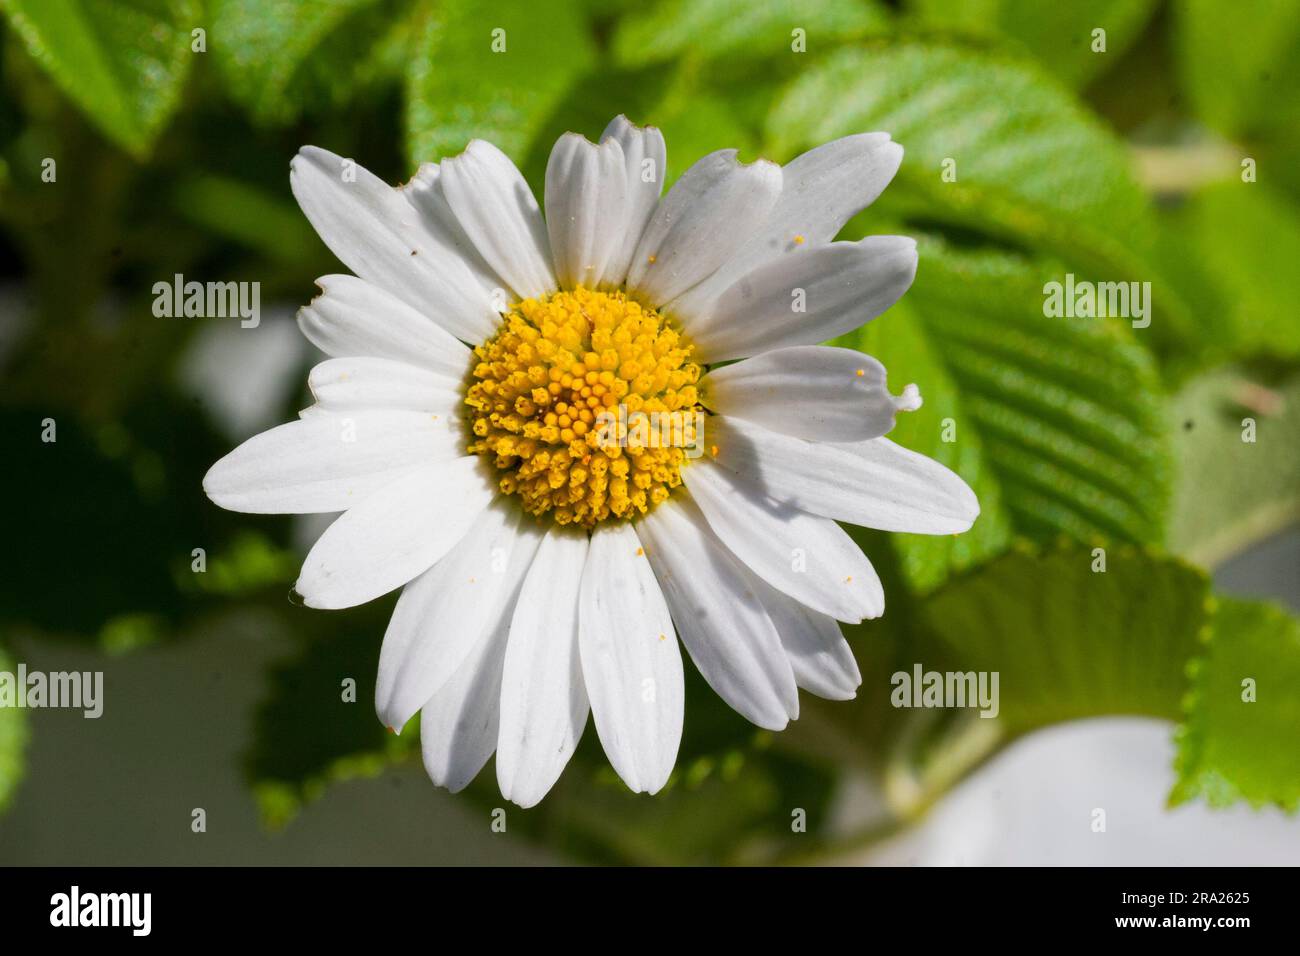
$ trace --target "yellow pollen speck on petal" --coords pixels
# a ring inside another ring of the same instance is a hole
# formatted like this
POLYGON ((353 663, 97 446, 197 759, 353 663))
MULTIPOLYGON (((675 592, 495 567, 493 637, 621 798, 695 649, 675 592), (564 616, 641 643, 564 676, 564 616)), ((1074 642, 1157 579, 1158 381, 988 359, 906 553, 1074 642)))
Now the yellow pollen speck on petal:
POLYGON ((649 255, 647 260, 649 264, 655 264, 657 257, 653 255, 649 255))
POLYGON ((636 551, 636 556, 640 557, 644 555, 644 549, 639 547, 636 551))
POLYGON ((865 369, 859 369, 855 372, 857 377, 861 377, 865 376, 865 369))
POLYGON ((548 515, 558 524, 591 527, 605 520, 630 519, 646 513, 679 486, 693 429, 702 407, 696 402, 696 384, 704 370, 690 359, 693 347, 663 315, 620 292, 599 292, 580 287, 512 305, 494 336, 475 348, 465 400, 470 453, 480 455, 497 470, 500 492, 517 497, 526 512, 539 517, 548 515))
POLYGON ((800 245, 804 244, 805 240, 804 235, 795 235, 793 240, 796 245, 800 245))

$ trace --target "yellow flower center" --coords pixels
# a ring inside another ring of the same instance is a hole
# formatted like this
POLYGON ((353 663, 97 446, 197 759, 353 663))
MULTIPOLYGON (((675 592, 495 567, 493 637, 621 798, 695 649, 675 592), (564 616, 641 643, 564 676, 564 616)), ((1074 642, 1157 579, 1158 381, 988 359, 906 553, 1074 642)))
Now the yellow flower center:
POLYGON ((661 315, 619 292, 596 292, 581 287, 514 304, 496 335, 478 347, 465 402, 469 408, 472 435, 469 451, 489 458, 500 473, 501 492, 518 497, 526 511, 537 516, 550 514, 555 522, 590 527, 604 520, 633 518, 666 499, 681 482, 680 468, 701 446, 703 413, 695 387, 702 369, 689 359, 693 347, 661 315))

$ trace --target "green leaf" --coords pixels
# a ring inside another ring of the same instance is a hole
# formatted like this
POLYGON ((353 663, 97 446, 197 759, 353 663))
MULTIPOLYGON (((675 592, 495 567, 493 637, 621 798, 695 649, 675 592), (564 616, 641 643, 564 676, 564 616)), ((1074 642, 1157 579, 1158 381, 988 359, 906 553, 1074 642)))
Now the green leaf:
POLYGON ((594 44, 579 9, 569 4, 550 6, 527 0, 504 0, 488 7, 465 0, 447 0, 429 17, 407 74, 407 152, 413 163, 428 162, 461 151, 472 138, 487 139, 520 162, 533 139, 573 83, 594 61, 594 44))
POLYGON ((838 341, 881 359, 896 386, 915 381, 925 401, 920 411, 901 416, 891 438, 954 469, 968 481, 981 501, 981 514, 972 530, 957 537, 892 535, 912 587, 924 590, 940 584, 950 570, 973 564, 1001 551, 1014 533, 1042 542, 1063 533, 1081 541, 1100 539, 1153 544, 1162 541, 1171 480, 1168 429, 1162 386, 1150 358, 1114 320, 1077 320, 1044 317, 1042 285, 1050 272, 1012 255, 953 251, 933 242, 923 242, 917 278, 911 290, 890 313, 838 341))
MULTIPOLYGON (((26 710, 13 707, 0 707, 0 812, 8 806, 23 775, 24 765, 24 752, 29 733, 27 723, 26 710)), ((0 671, 15 674, 14 661, 0 649, 0 671)))
POLYGON ((1300 118, 1300 8, 1300 4, 1270 0, 1238 0, 1230 5, 1213 0, 1185 0, 1172 6, 1176 19, 1175 42, 1181 81, 1199 117, 1224 134, 1252 139, 1282 136, 1296 141, 1296 127, 1300 118))
POLYGON ((1201 329, 1210 347, 1234 357, 1263 356, 1286 359, 1300 358, 1300 313, 1291 304, 1300 299, 1300 275, 1294 265, 1300 261, 1300 217, 1284 196, 1260 183, 1246 183, 1236 179, 1202 189, 1166 215, 1161 237, 1162 253, 1168 275, 1187 284, 1200 305, 1201 329))
POLYGON ((1176 458, 1180 463, 1171 512, 1169 544, 1173 551, 1210 568, 1255 541, 1300 518, 1300 375, 1270 388, 1240 369, 1219 369, 1188 382, 1173 400, 1171 412, 1176 458), (1245 441, 1247 418, 1254 420, 1254 442, 1245 441))
POLYGON ((1155 7, 1155 0, 1094 0, 1086 4, 1051 4, 1036 0, 971 0, 958 4, 936 0, 913 0, 913 6, 923 22, 939 28, 967 31, 984 36, 1006 38, 1016 42, 1039 61, 1043 68, 1071 86, 1080 87, 1104 71, 1122 55, 1139 36, 1155 7), (1105 52, 1093 52, 1093 29, 1106 30, 1105 52))
POLYGON ((877 210, 914 221, 955 225, 1024 247, 1057 255, 1081 277, 1110 281, 1149 281, 1163 293, 1156 297, 1151 341, 1169 350, 1192 321, 1186 302, 1160 279, 1150 253, 1155 231, 1148 201, 1134 178, 1125 146, 1063 89, 1024 59, 944 41, 903 38, 868 42, 835 52, 807 70, 787 88, 767 117, 766 133, 775 156, 784 157, 838 137, 871 130, 886 131, 907 150, 899 174, 877 203, 877 210))
POLYGON ((957 46, 904 40, 840 50, 812 67, 785 92, 769 116, 768 133, 778 154, 786 155, 838 137, 869 130, 884 130, 907 149, 903 165, 887 193, 906 193, 931 215, 1067 254, 1081 248, 1096 250, 1115 260, 1126 260, 1131 239, 1150 230, 1147 202, 1131 174, 1124 147, 1069 95, 1028 64, 957 46), (944 182, 944 160, 955 160, 956 181, 944 182))
POLYGON ((896 814, 911 819, 970 769, 1019 736, 1058 722, 1112 715, 1141 715, 1178 721, 1187 684, 1185 666, 1199 651, 1211 604, 1208 578, 1199 570, 1176 559, 1137 546, 1104 544, 1104 566, 1095 548, 1064 540, 1041 548, 1021 541, 1009 551, 974 570, 954 577, 936 592, 916 602, 889 583, 890 565, 882 565, 890 600, 883 619, 844 628, 858 659, 864 682, 851 703, 804 699, 800 718, 779 739, 845 766, 865 766, 883 781, 885 796, 896 814), (984 697, 961 707, 930 708, 900 705, 896 694, 916 693, 916 668, 925 673, 985 673, 984 697), (996 718, 979 716, 989 706, 994 672, 997 676, 996 718))
POLYGON ((1187 683, 1183 665, 1199 651, 1198 639, 1207 619, 1208 581, 1203 573, 1179 561, 1132 547, 1110 546, 1105 549, 1105 572, 1095 571, 1094 550, 1069 543, 1049 550, 1017 549, 947 587, 922 604, 919 613, 933 648, 949 664, 964 670, 1000 672, 1000 721, 1013 736, 1056 722, 1106 715, 1127 714, 1178 719, 1187 683))
POLYGON ((1187 723, 1180 731, 1176 764, 1178 779, 1169 801, 1176 804, 1201 796, 1215 807, 1243 799, 1257 806, 1270 802, 1293 812, 1300 804, 1300 653, 1300 622, 1271 604, 1222 598, 1215 614, 1204 654, 1193 664, 1191 690, 1186 700, 1187 723))
POLYGON ((399 76, 415 29, 409 14, 413 0, 320 0, 307 4, 292 0, 211 0, 212 52, 232 97, 250 110, 256 121, 284 123, 294 119, 305 110, 321 111, 343 106, 357 88, 386 76, 399 76))
POLYGON ((205 573, 194 573, 191 555, 181 555, 172 564, 173 577, 179 590, 220 596, 227 598, 247 596, 263 589, 274 587, 281 592, 287 591, 297 576, 301 563, 301 556, 291 549, 278 546, 264 534, 252 529, 240 529, 224 548, 207 558, 205 573))
POLYGON ((133 155, 144 156, 179 103, 182 87, 195 53, 191 53, 191 30, 202 25, 198 0, 0 0, 0 5, 29 53, 100 130, 133 155))
POLYGON ((730 0, 666 0, 622 21, 612 42, 616 60, 631 67, 683 55, 705 59, 739 54, 751 59, 767 56, 798 56, 824 48, 825 44, 863 37, 888 25, 890 16, 881 7, 856 0, 768 0, 762 3, 737 4, 730 0), (795 52, 793 30, 802 29, 805 51, 795 52))

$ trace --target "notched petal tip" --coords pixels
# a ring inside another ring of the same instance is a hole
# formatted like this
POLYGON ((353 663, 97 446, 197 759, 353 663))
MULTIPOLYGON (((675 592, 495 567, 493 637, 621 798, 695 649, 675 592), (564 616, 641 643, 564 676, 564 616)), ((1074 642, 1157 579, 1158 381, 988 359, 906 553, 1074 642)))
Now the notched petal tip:
POLYGON ((401 193, 412 193, 428 187, 436 182, 440 172, 440 164, 436 162, 424 162, 419 165, 415 173, 406 182, 398 184, 395 188, 401 193))
POLYGON ((749 162, 745 162, 739 159, 739 150, 734 148, 728 148, 715 151, 704 158, 716 157, 720 160, 725 160, 738 169, 760 171, 779 179, 783 177, 783 168, 780 164, 760 156, 749 162))
POLYGON ((320 165, 328 161, 341 161, 342 157, 327 149, 309 144, 300 147, 296 154, 290 160, 291 177, 294 173, 302 172, 299 168, 300 164, 305 163, 320 165))
POLYGON ((337 273, 332 273, 317 277, 314 281, 314 285, 321 291, 310 301, 314 302, 322 295, 329 293, 332 287, 337 285, 341 282, 354 281, 358 281, 355 276, 337 273))
POLYGON ((452 794, 456 794, 462 792, 472 782, 473 777, 466 779, 461 779, 448 776, 440 775, 441 779, 436 778, 431 774, 429 774, 426 767, 426 773, 428 774, 431 781, 436 787, 443 789, 452 794))
POLYGON ((319 610, 337 610, 344 609, 357 605, 350 603, 340 603, 336 601, 331 601, 318 594, 312 594, 304 593, 300 583, 296 583, 290 593, 290 602, 298 606, 319 610))
MULTIPOLYGON (((476 159, 486 152, 500 152, 493 144, 488 141, 480 139, 470 139, 461 151, 442 157, 439 161, 438 166, 440 176, 444 176, 450 171, 455 171, 463 168, 467 160, 476 159)), ((445 178, 443 182, 449 182, 445 178)))
POLYGON ((662 135, 662 131, 658 127, 651 125, 639 125, 629 119, 626 114, 620 113, 608 123, 600 138, 602 141, 613 136, 617 128, 627 129, 639 133, 653 132, 662 135))
POLYGON ((649 796, 653 796, 659 793, 667 784, 668 780, 671 775, 671 766, 666 773, 665 771, 659 779, 644 786, 640 792, 644 792, 649 796))
POLYGON ((440 162, 454 161, 466 156, 476 156, 485 152, 505 154, 494 144, 487 140, 475 138, 469 140, 463 150, 451 157, 446 157, 440 162))
POLYGON ((566 131, 558 137, 556 143, 557 145, 564 142, 577 142, 587 146, 598 148, 608 142, 613 142, 617 145, 616 141, 602 139, 597 142, 594 142, 584 134, 576 131, 566 131))

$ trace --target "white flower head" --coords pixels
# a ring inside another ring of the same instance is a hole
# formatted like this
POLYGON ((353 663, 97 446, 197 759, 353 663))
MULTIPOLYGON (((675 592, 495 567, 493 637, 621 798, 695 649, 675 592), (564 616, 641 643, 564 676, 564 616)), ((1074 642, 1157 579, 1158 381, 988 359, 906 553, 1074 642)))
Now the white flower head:
POLYGON ((783 167, 763 160, 745 166, 730 149, 700 158, 662 198, 665 139, 618 117, 595 144, 574 133, 559 138, 545 173, 545 218, 519 171, 499 149, 479 140, 396 189, 330 152, 306 146, 291 164, 291 189, 319 235, 354 274, 322 277, 322 294, 298 314, 304 335, 331 357, 309 374, 316 403, 297 420, 253 437, 213 466, 203 488, 221 507, 253 513, 342 513, 310 551, 295 588, 309 607, 346 608, 403 588, 383 642, 376 692, 378 716, 396 730, 420 711, 424 763, 434 783, 459 791, 495 756, 500 792, 520 806, 536 805, 555 783, 585 730, 589 712, 612 765, 631 790, 655 793, 670 777, 681 737, 684 701, 680 641, 708 683, 734 709, 760 727, 779 731, 798 714, 798 688, 831 699, 851 699, 862 679, 838 624, 880 616, 885 598, 873 566, 836 521, 892 531, 949 535, 966 530, 979 512, 974 493, 949 469, 884 439, 898 412, 921 404, 915 385, 891 395, 880 363, 856 351, 817 345, 880 315, 909 288, 918 262, 914 242, 898 236, 832 242, 844 222, 875 199, 897 171, 903 150, 882 132, 851 136, 816 148, 783 167))

